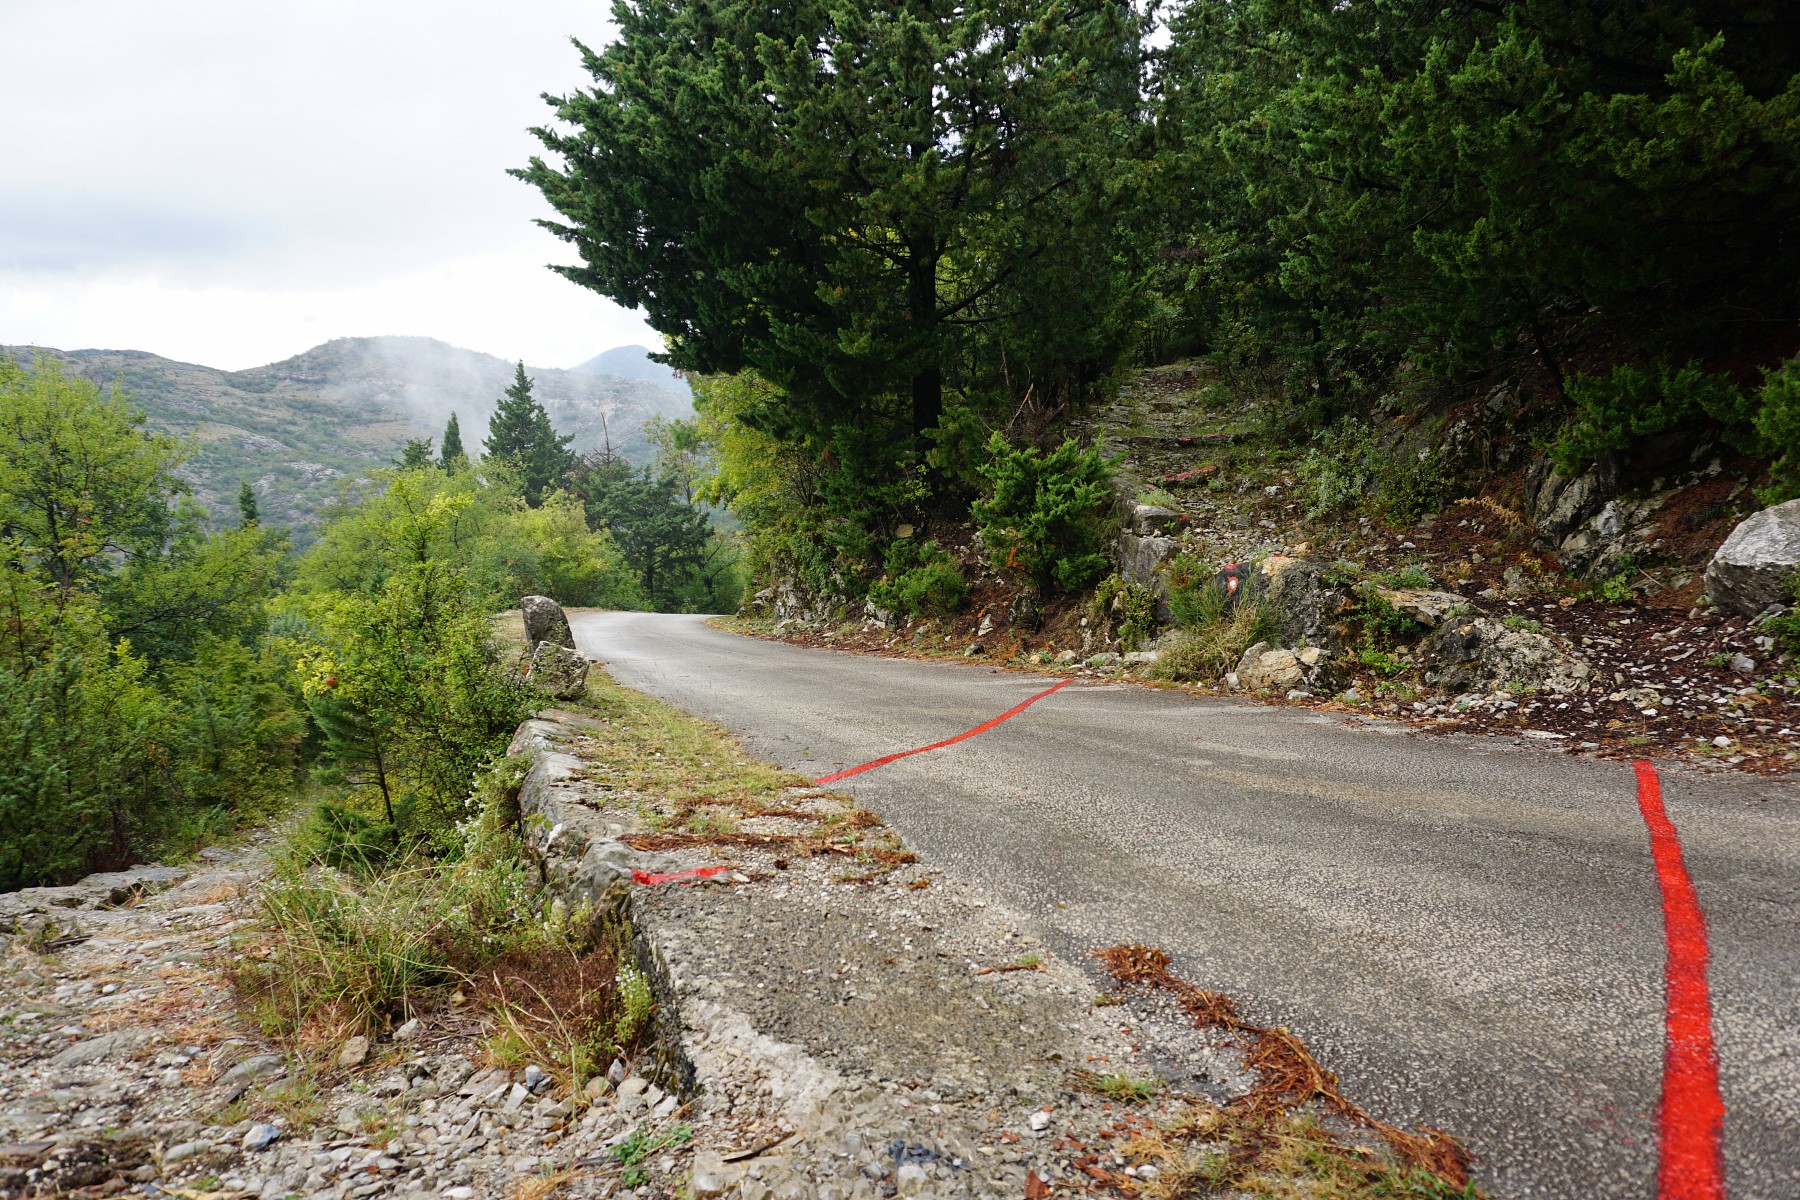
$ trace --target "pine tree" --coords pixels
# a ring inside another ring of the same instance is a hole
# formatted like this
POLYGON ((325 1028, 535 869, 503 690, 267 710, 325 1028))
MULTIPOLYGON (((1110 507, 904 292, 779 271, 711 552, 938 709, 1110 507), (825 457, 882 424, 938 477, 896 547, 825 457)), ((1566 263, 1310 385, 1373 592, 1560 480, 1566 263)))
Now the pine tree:
POLYGON ((575 459, 568 447, 574 438, 557 434, 545 411, 532 395, 533 380, 527 377, 521 362, 517 365, 514 384, 507 388, 490 423, 485 449, 489 457, 511 462, 520 473, 524 499, 529 506, 537 507, 546 493, 558 486, 575 459))
POLYGON ((354 786, 374 786, 381 795, 385 817, 390 826, 396 822, 390 783, 391 768, 386 724, 326 692, 307 699, 308 709, 324 740, 322 757, 327 765, 320 773, 325 782, 339 782, 354 786))
POLYGON ((408 439, 397 464, 401 470, 416 470, 432 466, 431 438, 408 439))
POLYGON ((241 527, 248 528, 259 524, 259 507, 253 487, 246 480, 240 483, 238 498, 241 527))
POLYGON ((467 458, 462 442, 457 414, 452 411, 443 434, 439 464, 445 471, 453 471, 467 464, 467 458))
POLYGON ((766 432, 828 440, 837 425, 893 426, 917 435, 940 425, 946 396, 1003 386, 1014 394, 1090 388, 1127 344, 1141 297, 1136 278, 1144 251, 1126 211, 1141 137, 1137 82, 1144 20, 1127 0, 1043 6, 1008 0, 904 0, 888 5, 768 5, 735 0, 642 1, 617 5, 618 37, 583 61, 596 86, 555 100, 559 127, 533 130, 560 164, 537 158, 515 174, 536 186, 567 223, 541 222, 579 251, 584 265, 554 268, 575 282, 645 311, 675 367, 710 374, 753 368, 781 390, 780 405, 758 415, 766 432))

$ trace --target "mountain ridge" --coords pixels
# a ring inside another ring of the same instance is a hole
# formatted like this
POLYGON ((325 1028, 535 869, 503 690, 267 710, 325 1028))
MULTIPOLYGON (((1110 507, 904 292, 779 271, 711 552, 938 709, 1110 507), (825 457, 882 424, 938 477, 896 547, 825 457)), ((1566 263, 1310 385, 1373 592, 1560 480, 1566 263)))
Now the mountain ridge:
MULTIPOLYGON (((232 520, 239 481, 251 482, 266 522, 289 526, 304 544, 344 481, 393 462, 408 438, 439 437, 451 411, 457 412, 466 446, 478 452, 492 410, 516 368, 512 361, 426 337, 335 338, 283 360, 236 372, 161 357, 149 351, 0 346, 1 353, 28 364, 40 357, 103 386, 117 384, 155 429, 189 439, 196 450, 183 471, 197 498, 219 522, 232 520)), ((582 452, 608 444, 630 461, 648 461, 653 452, 643 429, 652 418, 677 419, 693 412, 685 390, 630 376, 526 366, 536 394, 560 432, 574 435, 574 448, 582 452)))

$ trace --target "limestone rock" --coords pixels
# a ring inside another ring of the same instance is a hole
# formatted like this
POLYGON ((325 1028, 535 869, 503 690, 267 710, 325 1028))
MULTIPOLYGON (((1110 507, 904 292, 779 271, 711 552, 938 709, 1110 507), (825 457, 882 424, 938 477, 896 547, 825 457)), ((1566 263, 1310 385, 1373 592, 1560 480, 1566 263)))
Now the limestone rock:
POLYGON ((541 643, 548 642, 555 646, 574 648, 575 644, 570 627, 562 607, 549 597, 534 595, 521 598, 520 605, 528 644, 535 648, 541 643))
POLYGON ((1352 602, 1345 593, 1330 586, 1325 577, 1325 570, 1320 564, 1277 554, 1262 561, 1250 578, 1254 580, 1252 593, 1273 610, 1278 626, 1277 633, 1281 643, 1289 646, 1310 645, 1330 650, 1339 648, 1341 637, 1338 626, 1352 602))
POLYGON ((529 680, 537 688, 558 699, 573 700, 586 696, 589 662, 575 650, 548 642, 540 642, 533 653, 529 680))
POLYGON ((1436 628, 1452 615, 1469 608, 1468 601, 1461 595, 1450 592, 1431 590, 1376 588, 1377 594, 1396 609, 1430 628, 1436 628))
POLYGON ((1126 533, 1117 539, 1116 547, 1119 563, 1119 573, 1126 581, 1142 585, 1150 585, 1156 581, 1158 567, 1179 550, 1179 542, 1174 538, 1159 536, 1141 536, 1126 533))
POLYGON ((1428 670, 1426 678, 1446 693, 1541 690, 1560 694, 1583 689, 1593 676, 1593 670, 1566 641, 1530 630, 1514 628, 1494 619, 1479 617, 1446 622, 1420 646, 1420 655, 1428 670))
POLYGON ((348 1069, 362 1065, 367 1059, 370 1048, 369 1038, 362 1035, 355 1035, 345 1040, 335 1061, 339 1067, 348 1069))
POLYGON ((1793 500, 1757 512, 1738 524, 1720 547, 1705 570, 1705 587, 1708 598, 1717 606, 1750 617, 1787 600, 1786 584, 1800 565, 1800 500, 1793 500))
POLYGON ((1233 688, 1253 691, 1272 690, 1284 692, 1300 689, 1313 693, 1333 693, 1341 681, 1342 671, 1336 665, 1330 652, 1322 647, 1310 646, 1294 649, 1271 647, 1267 642, 1260 642, 1246 649, 1235 670, 1227 676, 1227 685, 1233 688))
POLYGON ((1158 537, 1177 532, 1186 519, 1183 514, 1169 508, 1152 504, 1134 503, 1131 508, 1130 523, 1132 533, 1140 537, 1158 537))

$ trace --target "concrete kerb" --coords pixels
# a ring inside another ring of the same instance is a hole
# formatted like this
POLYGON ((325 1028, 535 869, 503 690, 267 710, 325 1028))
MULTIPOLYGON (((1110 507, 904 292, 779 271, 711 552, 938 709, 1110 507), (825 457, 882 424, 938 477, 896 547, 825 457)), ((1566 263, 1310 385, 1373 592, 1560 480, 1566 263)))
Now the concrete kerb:
POLYGON ((657 1003, 652 1018, 653 1069, 644 1073, 685 1095, 695 1089, 695 1068, 683 1048, 680 999, 666 958, 636 899, 633 871, 658 872, 679 869, 673 858, 634 850, 621 840, 633 827, 587 805, 583 760, 569 750, 580 735, 580 717, 558 712, 529 720, 518 727, 507 754, 529 758, 517 800, 522 838, 537 861, 550 896, 572 912, 586 906, 607 922, 624 922, 631 931, 631 950, 636 965, 649 982, 657 1003))

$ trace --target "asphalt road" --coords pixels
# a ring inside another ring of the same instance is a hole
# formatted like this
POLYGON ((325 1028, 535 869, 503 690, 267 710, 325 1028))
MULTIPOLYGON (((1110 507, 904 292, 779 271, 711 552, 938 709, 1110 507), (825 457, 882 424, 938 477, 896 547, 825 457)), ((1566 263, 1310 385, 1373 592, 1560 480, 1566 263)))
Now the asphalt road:
MULTIPOLYGON (((1664 943, 1660 899, 1630 768, 1482 738, 1415 736, 1401 726, 1122 685, 1075 683, 985 735, 835 784, 885 816, 931 864, 1029 916, 1050 946, 1078 961, 1093 947, 1135 940, 1165 947, 1187 979, 1232 995, 1252 1018, 1293 1028, 1370 1111, 1398 1123, 1437 1125, 1457 1135, 1478 1155, 1478 1179, 1497 1197, 1648 1197, 1656 1195, 1656 1111, 1661 1083, 1664 943)), ((1710 980, 1721 1065, 1729 1194, 1737 1200, 1800 1198, 1800 785, 1664 768, 1663 787, 1712 936, 1710 980)), ((811 650, 728 634, 684 615, 572 614, 578 644, 625 683, 727 726, 758 756, 815 776, 959 733, 1011 707, 1050 681, 980 665, 926 663, 811 650)))

